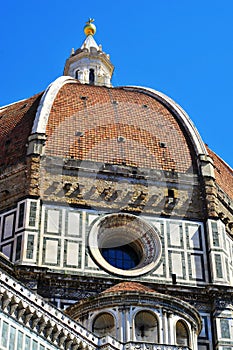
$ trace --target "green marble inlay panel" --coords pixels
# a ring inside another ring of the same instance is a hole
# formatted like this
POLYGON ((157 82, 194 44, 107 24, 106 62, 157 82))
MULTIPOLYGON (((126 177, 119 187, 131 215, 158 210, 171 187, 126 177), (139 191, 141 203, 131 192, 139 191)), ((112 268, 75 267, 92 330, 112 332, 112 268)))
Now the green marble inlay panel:
POLYGON ((213 244, 215 247, 219 247, 220 245, 219 238, 218 227, 216 222, 211 222, 212 233, 213 239, 213 244))
POLYGON ((221 256, 220 254, 216 254, 215 256, 215 260, 216 274, 218 278, 223 278, 223 274, 222 265, 221 256))
POLYGON ((36 216, 37 206, 37 202, 30 202, 30 206, 29 219, 29 226, 34 227, 36 222, 36 216))
POLYGON ((230 329, 229 320, 225 319, 220 319, 221 336, 223 338, 231 339, 230 338, 230 329))
POLYGON ((16 254, 15 259, 16 261, 20 259, 21 257, 21 253, 22 239, 22 235, 18 236, 17 235, 16 244, 16 254))
POLYGON ((18 224, 18 228, 23 227, 24 220, 25 206, 25 202, 24 202, 19 205, 19 209, 18 224))
POLYGON ((27 260, 28 259, 33 259, 34 243, 34 237, 35 239, 34 235, 30 234, 28 236, 27 246, 26 255, 27 260))

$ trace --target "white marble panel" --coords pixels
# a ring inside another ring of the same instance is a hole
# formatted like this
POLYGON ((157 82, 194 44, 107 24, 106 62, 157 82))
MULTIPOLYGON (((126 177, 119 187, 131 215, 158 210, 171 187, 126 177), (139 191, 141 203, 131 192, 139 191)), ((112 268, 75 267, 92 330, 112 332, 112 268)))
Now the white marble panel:
POLYGON ((97 266, 93 261, 89 255, 87 258, 87 266, 90 268, 97 268, 97 266))
POLYGON ((59 221, 60 211, 56 210, 49 209, 48 212, 47 232, 55 233, 59 233, 59 221))
POLYGON ((98 216, 99 215, 94 215, 90 214, 89 216, 88 214, 88 225, 90 225, 98 216))
POLYGON ((68 242, 67 245, 67 262, 66 260, 67 265, 73 265, 78 266, 79 252, 79 244, 74 242, 68 242))
POLYGON ((198 231, 199 226, 193 226, 189 225, 188 227, 189 243, 190 248, 194 248, 199 249, 201 248, 201 244, 199 234, 199 229, 198 231))
POLYGON ((57 264, 58 256, 58 241, 52 240, 48 240, 46 241, 45 258, 45 263, 57 264))
POLYGON ((182 259, 182 257, 181 253, 177 252, 173 252, 171 253, 172 269, 172 273, 175 274, 180 277, 183 277, 182 259))
POLYGON ((80 235, 80 214, 78 213, 72 212, 68 212, 68 235, 80 235))
POLYGON ((203 280, 204 276, 203 275, 203 269, 204 269, 202 261, 202 257, 199 255, 192 254, 191 257, 191 268, 192 278, 197 279, 199 279, 203 280))
POLYGON ((170 244, 173 246, 181 246, 180 232, 180 228, 178 224, 172 223, 170 223, 170 244))

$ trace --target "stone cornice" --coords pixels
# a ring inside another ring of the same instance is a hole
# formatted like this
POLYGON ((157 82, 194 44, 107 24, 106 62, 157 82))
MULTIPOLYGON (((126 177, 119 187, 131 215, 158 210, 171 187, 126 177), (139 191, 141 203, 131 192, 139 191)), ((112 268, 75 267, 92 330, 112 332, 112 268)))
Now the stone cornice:
POLYGON ((97 308, 102 309, 108 307, 121 307, 119 306, 127 307, 139 305, 140 307, 155 308, 167 310, 174 313, 178 314, 182 317, 186 318, 198 329, 198 333, 201 331, 202 323, 200 316, 196 309, 190 304, 182 300, 172 296, 155 292, 149 292, 127 291, 123 292, 106 293, 102 293, 95 298, 90 298, 80 302, 74 305, 67 309, 67 313, 75 318, 79 317, 81 314, 89 312, 97 308))

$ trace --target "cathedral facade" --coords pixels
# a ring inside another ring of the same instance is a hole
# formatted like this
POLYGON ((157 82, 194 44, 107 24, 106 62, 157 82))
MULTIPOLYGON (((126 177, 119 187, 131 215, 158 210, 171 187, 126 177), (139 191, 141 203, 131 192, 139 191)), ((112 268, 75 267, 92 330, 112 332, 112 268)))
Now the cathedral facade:
POLYGON ((96 29, 91 19, 84 28, 86 37, 81 47, 71 53, 65 64, 64 74, 49 85, 45 91, 30 98, 0 108, 0 274, 0 350, 7 350, 96 349, 189 350, 233 350, 233 170, 218 156, 205 145, 193 123, 183 109, 169 97, 150 88, 135 86, 112 87, 111 80, 114 68, 109 56, 94 39, 96 29))

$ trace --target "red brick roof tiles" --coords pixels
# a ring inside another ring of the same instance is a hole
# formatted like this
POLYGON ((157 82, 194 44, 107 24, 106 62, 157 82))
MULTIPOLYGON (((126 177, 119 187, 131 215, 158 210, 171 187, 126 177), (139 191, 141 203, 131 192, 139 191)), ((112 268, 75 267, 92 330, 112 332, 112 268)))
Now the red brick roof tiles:
POLYGON ((216 181, 220 188, 232 199, 233 199, 233 172, 231 168, 217 155, 211 150, 207 148, 210 155, 214 162, 215 172, 216 181))
POLYGON ((123 164, 147 168, 185 172, 189 171, 193 167, 192 150, 188 143, 182 129, 170 111, 159 102, 151 97, 139 92, 125 91, 120 88, 106 88, 86 85, 66 84, 60 90, 53 104, 46 130, 47 137, 46 154, 52 156, 70 157, 75 159, 116 164, 123 164))
POLYGON ((101 293, 102 294, 112 293, 125 292, 147 292, 154 293, 156 292, 152 289, 139 283, 135 282, 123 282, 109 288, 101 293))
POLYGON ((26 155, 27 148, 26 147, 28 140, 28 136, 30 135, 36 112, 39 102, 41 95, 42 94, 38 94, 30 98, 7 106, 0 109, 0 167, 4 167, 12 165, 23 159, 26 155))

